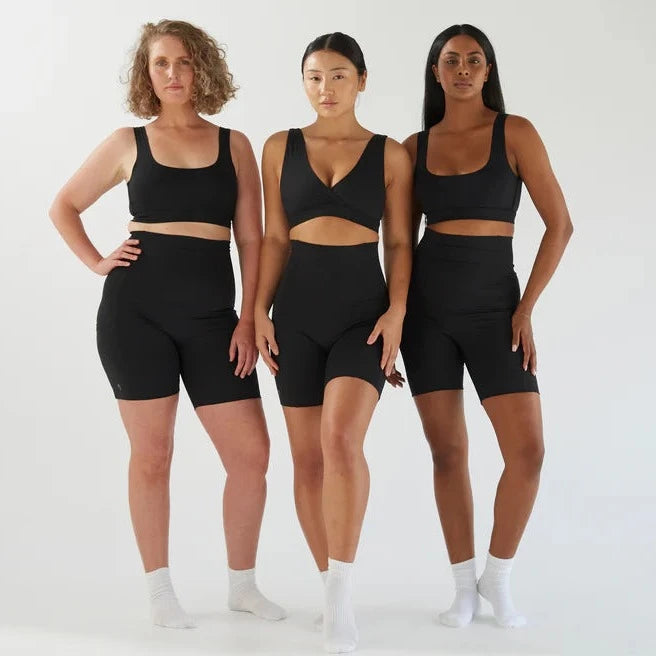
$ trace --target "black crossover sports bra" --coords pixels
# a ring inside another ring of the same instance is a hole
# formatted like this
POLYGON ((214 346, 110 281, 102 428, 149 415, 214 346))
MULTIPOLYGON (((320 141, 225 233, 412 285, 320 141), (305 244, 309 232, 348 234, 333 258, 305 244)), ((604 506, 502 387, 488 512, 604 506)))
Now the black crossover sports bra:
POLYGON ((495 119, 493 126, 490 156, 484 167, 472 173, 451 175, 439 175, 429 172, 426 168, 428 140, 428 130, 418 133, 415 173, 415 197, 426 218, 426 225, 453 219, 486 219, 513 223, 520 200, 522 181, 511 169, 506 156, 504 127, 506 115, 499 113, 495 119))
POLYGON ((190 221, 215 224, 229 228, 234 217, 237 195, 237 181, 230 150, 230 129, 219 128, 219 154, 216 162, 206 167, 194 168, 177 168, 159 164, 152 155, 145 127, 134 127, 137 150, 137 158, 128 184, 129 208, 134 220, 147 223, 182 221, 190 221))
POLYGON ((343 218, 378 232, 385 202, 384 152, 386 136, 377 134, 371 137, 360 158, 347 175, 331 187, 327 186, 317 175, 311 167, 308 157, 304 138, 301 129, 289 129, 280 182, 280 193, 290 228, 317 217, 328 216, 343 218))

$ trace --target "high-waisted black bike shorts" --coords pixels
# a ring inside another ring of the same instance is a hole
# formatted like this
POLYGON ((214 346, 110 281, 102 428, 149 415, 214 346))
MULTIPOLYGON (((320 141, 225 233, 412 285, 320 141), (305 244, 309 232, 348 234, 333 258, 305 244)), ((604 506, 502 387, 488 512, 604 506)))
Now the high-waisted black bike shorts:
POLYGON ((511 319, 520 297, 519 283, 513 267, 512 238, 493 236, 466 236, 441 234, 427 228, 415 254, 401 349, 412 394, 417 395, 439 390, 463 389, 463 369, 466 365, 480 399, 502 394, 518 392, 538 392, 537 378, 523 368, 523 351, 521 346, 513 353, 511 319))
POLYGON ((140 240, 141 255, 127 267, 117 267, 107 276, 97 317, 97 344, 101 360, 117 400, 144 400, 164 397, 178 393, 181 376, 194 407, 260 397, 256 371, 243 379, 234 375, 237 361, 229 362, 229 345, 238 320, 234 307, 235 296, 234 279, 230 255, 230 242, 138 231, 131 236, 140 240))
POLYGON ((369 346, 367 340, 378 318, 387 310, 389 303, 386 283, 381 269, 376 242, 348 246, 317 245, 292 239, 290 256, 274 300, 273 319, 279 352, 276 382, 282 406, 296 407, 322 405, 324 388, 331 379, 343 376, 359 378, 372 384, 380 395, 386 379, 380 365, 382 354, 382 337, 369 346))

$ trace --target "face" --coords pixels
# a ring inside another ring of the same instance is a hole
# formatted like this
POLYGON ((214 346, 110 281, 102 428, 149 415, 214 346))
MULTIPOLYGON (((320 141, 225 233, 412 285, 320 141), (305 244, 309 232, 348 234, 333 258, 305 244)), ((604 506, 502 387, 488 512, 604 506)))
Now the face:
POLYGON ((169 104, 183 105, 192 99, 194 74, 192 61, 182 42, 176 37, 166 35, 155 40, 150 44, 149 55, 149 72, 154 91, 162 105, 169 104))
POLYGON ((305 90, 309 100, 317 114, 322 117, 336 117, 353 111, 358 92, 364 91, 366 83, 366 72, 359 77, 356 67, 347 57, 330 50, 322 50, 309 55, 304 63, 303 72, 303 81, 305 90))
POLYGON ((458 35, 447 41, 439 55, 437 63, 432 68, 437 81, 441 86, 446 96, 461 99, 467 99, 480 94, 491 70, 491 64, 487 64, 486 59, 481 47, 475 39, 466 35, 458 35))

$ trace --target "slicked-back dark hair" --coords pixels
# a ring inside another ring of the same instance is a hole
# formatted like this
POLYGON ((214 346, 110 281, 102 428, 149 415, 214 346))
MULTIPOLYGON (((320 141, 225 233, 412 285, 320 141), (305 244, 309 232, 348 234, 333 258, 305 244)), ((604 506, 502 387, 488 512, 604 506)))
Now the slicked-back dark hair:
POLYGON ((432 44, 427 59, 425 74, 425 91, 423 105, 423 123, 424 129, 428 129, 443 119, 445 111, 445 101, 444 92, 440 84, 436 81, 432 66, 437 63, 440 54, 445 44, 452 38, 459 35, 466 35, 475 39, 483 51, 486 59, 486 65, 493 64, 487 80, 482 89, 482 97, 485 106, 498 112, 505 113, 505 108, 494 50, 487 36, 479 29, 469 24, 457 24, 449 27, 436 36, 432 44))
POLYGON ((302 57, 301 68, 302 73, 306 58, 315 52, 323 50, 330 50, 338 53, 349 59, 352 62, 360 76, 367 71, 363 53, 357 41, 352 37, 340 32, 335 32, 322 35, 314 39, 307 47, 302 57))

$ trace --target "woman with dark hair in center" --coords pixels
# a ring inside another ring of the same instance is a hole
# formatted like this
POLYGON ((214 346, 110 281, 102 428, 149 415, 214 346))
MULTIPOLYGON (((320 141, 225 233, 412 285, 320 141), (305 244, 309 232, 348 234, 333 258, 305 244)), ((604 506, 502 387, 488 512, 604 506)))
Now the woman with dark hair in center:
POLYGON ((448 626, 468 625, 477 610, 479 593, 491 603, 498 624, 509 627, 522 626, 526 621, 515 609, 510 596, 509 577, 513 559, 536 497, 543 455, 541 410, 536 379, 537 359, 531 324, 532 309, 557 267, 573 229, 564 199, 537 131, 525 117, 506 115, 493 48, 484 33, 470 25, 454 25, 438 35, 431 46, 425 70, 424 129, 404 142, 415 164, 414 244, 422 214, 426 216, 426 229, 415 254, 402 347, 409 382, 433 456, 435 496, 456 584, 456 598, 451 608, 439 617, 448 626), (486 567, 478 583, 474 558, 473 507, 467 460, 467 437, 463 407, 463 368, 465 364, 495 431, 505 466, 496 493, 493 528, 486 567), (526 186, 546 228, 523 296, 513 267, 512 234, 523 182, 526 186))
POLYGON ((367 502, 369 477, 363 450, 364 436, 386 379, 395 386, 404 382, 393 366, 400 342, 411 267, 410 204, 412 172, 408 154, 399 143, 365 129, 358 123, 354 111, 357 94, 365 89, 367 73, 361 49, 352 38, 339 32, 318 37, 308 46, 302 59, 303 87, 318 117, 312 125, 275 134, 265 143, 262 166, 265 201, 265 228, 256 305, 256 339, 261 355, 275 377, 289 433, 295 473, 294 484, 297 513, 309 546, 325 581, 324 644, 329 653, 351 652, 357 645, 357 631, 350 598, 351 572, 367 502), (378 233, 382 216, 387 285, 378 256, 378 233), (267 316, 273 301, 273 321, 267 316))

